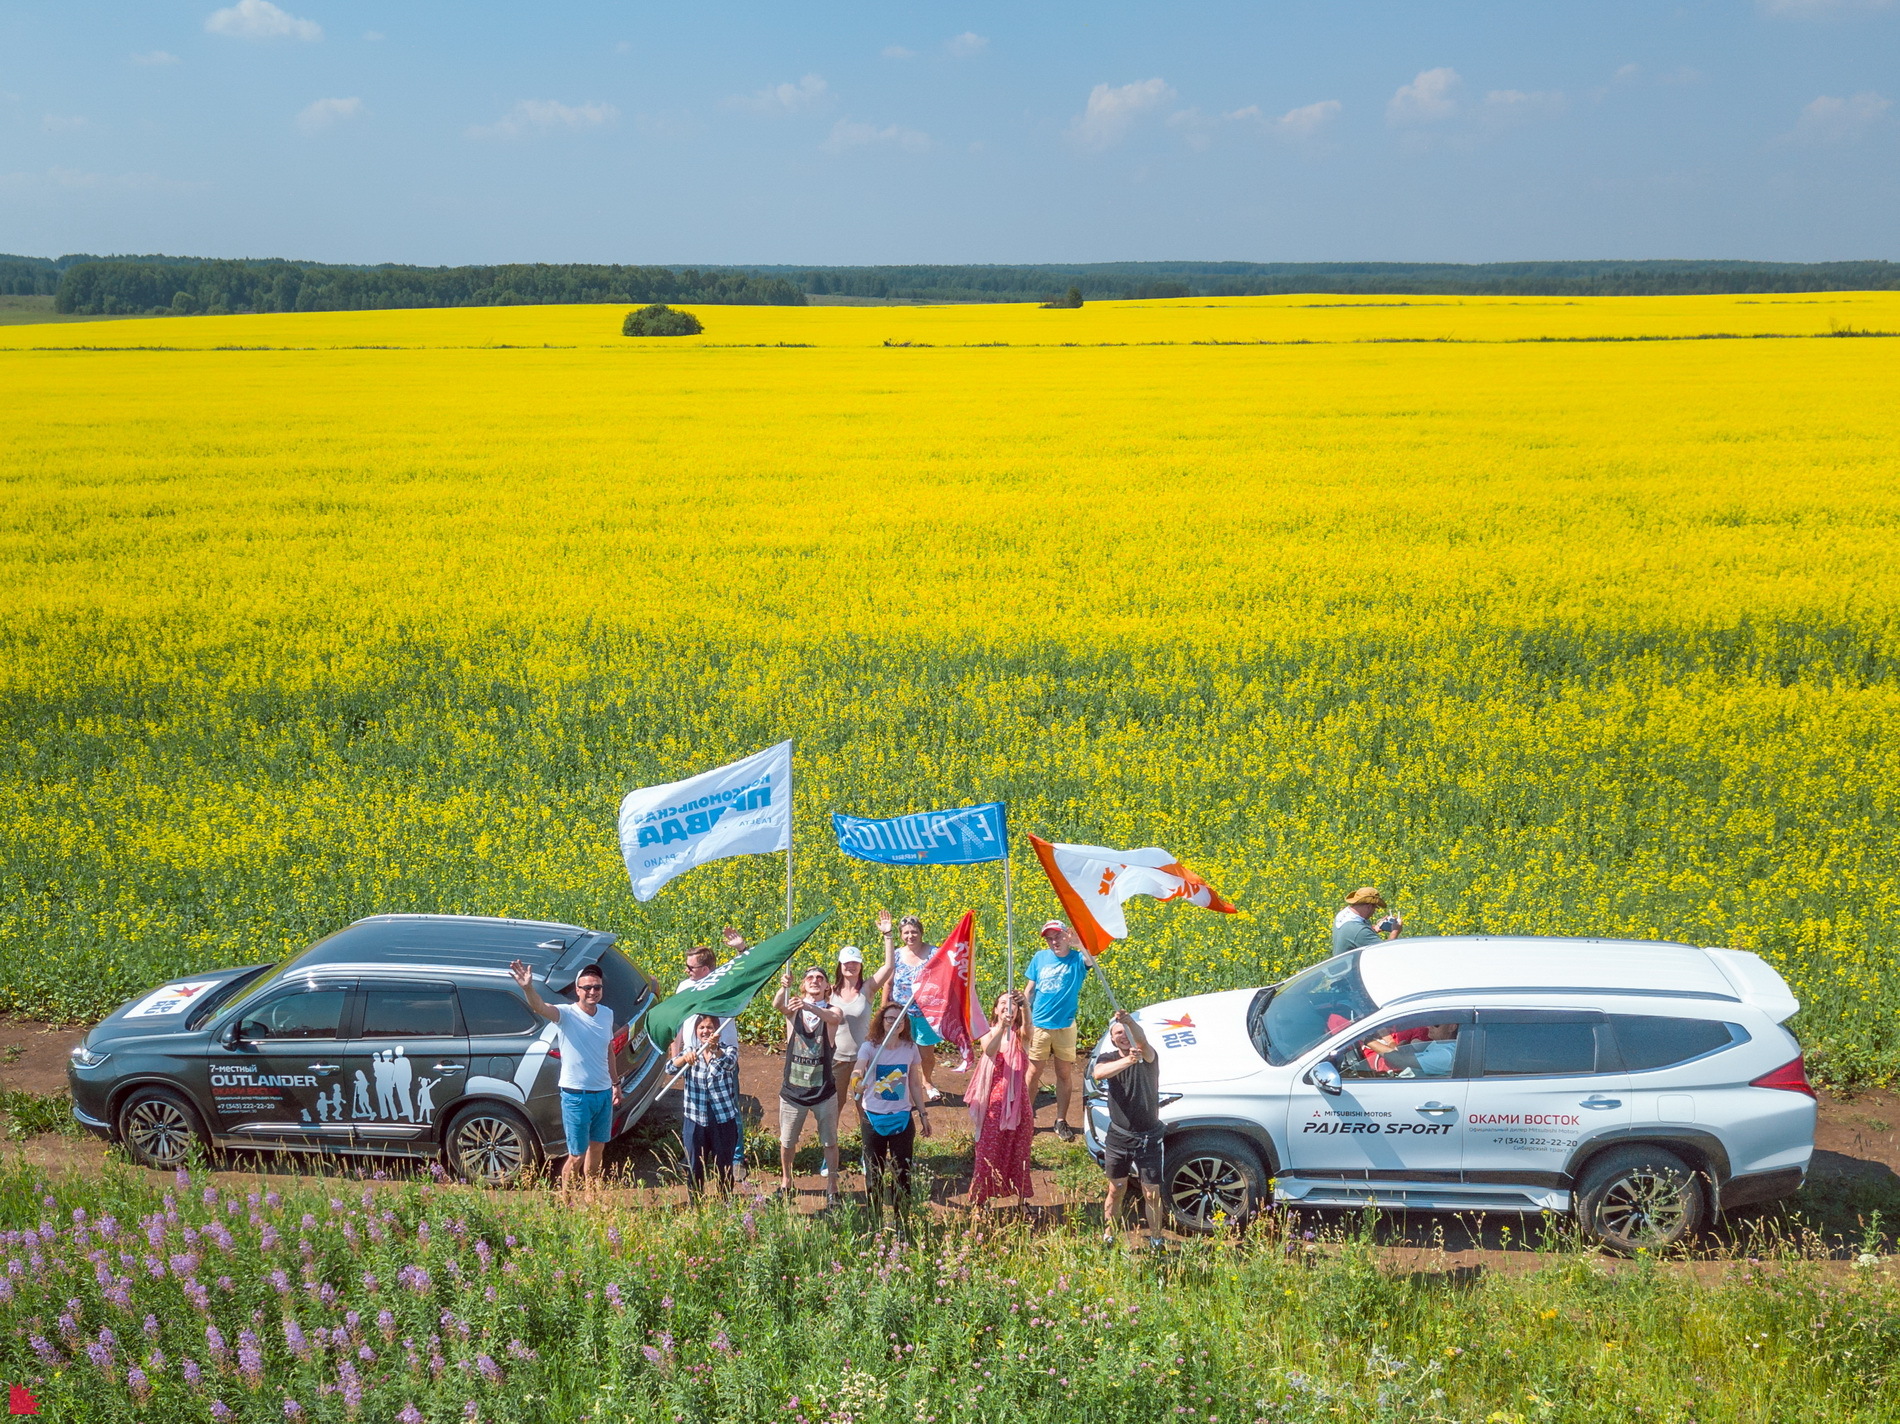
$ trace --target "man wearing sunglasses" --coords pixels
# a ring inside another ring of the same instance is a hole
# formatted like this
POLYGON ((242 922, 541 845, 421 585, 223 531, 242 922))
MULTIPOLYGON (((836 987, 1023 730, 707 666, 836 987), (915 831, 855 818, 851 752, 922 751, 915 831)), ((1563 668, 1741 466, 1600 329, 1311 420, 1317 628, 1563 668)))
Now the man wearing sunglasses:
POLYGON ((613 1014, 603 1007, 604 977, 597 965, 581 969, 574 985, 578 1003, 551 1005, 540 997, 527 964, 515 959, 509 969, 534 1013, 556 1024, 561 1065, 559 1083, 568 1157, 561 1184, 572 1189, 577 1171, 589 1186, 599 1183, 605 1144, 611 1136, 612 1112, 622 1098, 612 1071, 613 1014))

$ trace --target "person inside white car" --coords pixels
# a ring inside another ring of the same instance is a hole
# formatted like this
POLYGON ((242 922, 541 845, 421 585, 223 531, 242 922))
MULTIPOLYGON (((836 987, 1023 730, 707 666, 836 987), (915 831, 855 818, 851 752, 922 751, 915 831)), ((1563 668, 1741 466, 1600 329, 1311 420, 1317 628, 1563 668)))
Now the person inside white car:
POLYGON ((1426 1026, 1422 1039, 1412 1036, 1416 1031, 1384 1034, 1358 1045, 1358 1053, 1374 1075, 1404 1077, 1449 1077, 1456 1059, 1458 1026, 1455 1022, 1426 1026))

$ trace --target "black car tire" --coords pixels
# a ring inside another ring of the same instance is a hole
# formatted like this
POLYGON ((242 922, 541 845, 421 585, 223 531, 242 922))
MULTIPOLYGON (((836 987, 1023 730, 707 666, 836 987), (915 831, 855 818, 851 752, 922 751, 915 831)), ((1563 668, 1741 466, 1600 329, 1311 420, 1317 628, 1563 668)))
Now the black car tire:
POLYGON ((1677 1246, 1697 1233, 1707 1221, 1709 1196, 1705 1182, 1681 1157, 1661 1147, 1635 1146, 1612 1150, 1589 1164, 1576 1189, 1575 1212, 1583 1236, 1616 1255, 1633 1256, 1639 1251, 1657 1253, 1677 1246))
POLYGON ((1163 1199, 1179 1230, 1187 1234, 1206 1235, 1244 1225, 1259 1209, 1265 1198, 1265 1179, 1260 1160, 1253 1147, 1237 1134, 1205 1130, 1189 1132, 1167 1141, 1163 1174, 1163 1199))
POLYGON ((538 1138, 524 1116, 504 1103, 484 1101, 463 1108, 453 1116, 443 1140, 446 1169, 453 1175, 477 1185, 493 1187, 511 1185, 532 1175, 540 1168, 543 1156, 538 1138))
POLYGON ((168 1172, 189 1166, 194 1159, 208 1154, 209 1143, 199 1115, 186 1098, 172 1090, 160 1087, 141 1087, 129 1094, 117 1111, 118 1138, 135 1164, 168 1172))

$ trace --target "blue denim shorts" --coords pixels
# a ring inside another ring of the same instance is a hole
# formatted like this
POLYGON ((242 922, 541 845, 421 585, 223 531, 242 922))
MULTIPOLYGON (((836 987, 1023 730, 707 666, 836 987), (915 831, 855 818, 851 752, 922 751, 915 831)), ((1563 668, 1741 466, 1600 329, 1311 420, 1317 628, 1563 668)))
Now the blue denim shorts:
POLYGON ((606 1143, 611 1138, 612 1107, 612 1090, 580 1090, 560 1089, 561 1113, 567 1148, 571 1155, 578 1156, 585 1153, 591 1143, 606 1143))

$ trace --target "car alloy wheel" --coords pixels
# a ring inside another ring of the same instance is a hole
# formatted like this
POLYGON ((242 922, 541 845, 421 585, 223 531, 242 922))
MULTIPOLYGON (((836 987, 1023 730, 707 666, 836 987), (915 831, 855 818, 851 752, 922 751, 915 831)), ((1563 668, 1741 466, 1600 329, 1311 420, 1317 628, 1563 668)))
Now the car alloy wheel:
POLYGON ((1167 1203, 1178 1225, 1186 1231, 1204 1235, 1245 1221, 1260 1200, 1261 1190, 1254 1155, 1244 1143, 1227 1133, 1193 1133, 1169 1146, 1164 1180, 1167 1203))
POLYGON ((482 1185, 503 1185, 516 1179, 534 1166, 537 1155, 528 1127, 515 1113, 500 1107, 480 1107, 465 1112, 456 1118, 449 1137, 450 1164, 457 1174, 482 1185))
POLYGON ((1681 1177, 1653 1170, 1633 1170, 1619 1177, 1606 1188, 1598 1208, 1598 1218, 1606 1233, 1639 1246, 1651 1247, 1680 1239, 1689 1213, 1681 1177))
POLYGON ((1584 1173, 1578 1192, 1578 1217, 1586 1235, 1613 1252, 1630 1255, 1640 1251, 1657 1252, 1676 1246, 1700 1229, 1705 1213, 1705 1191, 1701 1180, 1680 1157, 1664 1149, 1638 1147, 1616 1150, 1599 1159, 1584 1173))
POLYGON ((174 1169, 187 1165, 198 1140, 198 1134, 188 1109, 170 1094, 154 1092, 138 1096, 127 1108, 121 1118, 122 1137, 135 1159, 155 1168, 174 1169))

